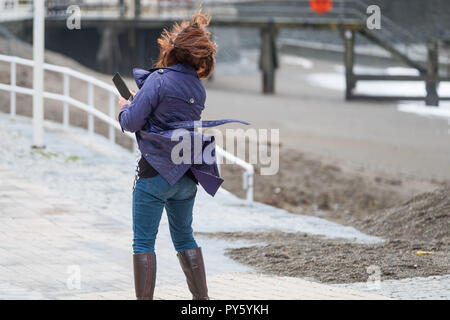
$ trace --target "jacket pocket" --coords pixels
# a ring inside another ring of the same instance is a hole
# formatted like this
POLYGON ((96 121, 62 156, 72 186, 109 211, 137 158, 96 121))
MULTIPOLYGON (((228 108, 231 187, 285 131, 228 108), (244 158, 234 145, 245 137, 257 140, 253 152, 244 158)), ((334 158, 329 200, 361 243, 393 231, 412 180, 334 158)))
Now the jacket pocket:
POLYGON ((195 105, 193 104, 199 105, 199 104, 195 98, 196 97, 192 96, 177 94, 176 94, 171 93, 166 95, 167 98, 169 103, 172 102, 183 102, 189 105, 195 105))

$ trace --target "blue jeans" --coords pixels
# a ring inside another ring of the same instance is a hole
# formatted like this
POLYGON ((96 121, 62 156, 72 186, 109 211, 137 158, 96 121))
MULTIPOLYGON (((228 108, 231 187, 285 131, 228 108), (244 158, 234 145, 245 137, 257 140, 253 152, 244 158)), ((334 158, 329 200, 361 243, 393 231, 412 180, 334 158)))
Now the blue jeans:
POLYGON ((158 175, 150 178, 140 178, 137 182, 133 194, 133 207, 132 211, 133 219, 133 249, 134 253, 154 252, 155 241, 164 207, 165 206, 168 217, 170 233, 175 250, 179 252, 198 247, 196 242, 193 237, 192 223, 193 217, 193 207, 197 190, 197 185, 191 178, 184 176, 176 183, 172 187, 162 176, 158 175))

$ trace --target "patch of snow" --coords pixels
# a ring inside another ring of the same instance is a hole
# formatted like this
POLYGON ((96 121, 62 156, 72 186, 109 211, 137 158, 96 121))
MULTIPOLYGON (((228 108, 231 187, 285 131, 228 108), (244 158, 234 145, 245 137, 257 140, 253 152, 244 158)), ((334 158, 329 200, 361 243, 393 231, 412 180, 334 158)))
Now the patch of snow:
POLYGON ((343 92, 345 89, 345 78, 344 74, 338 73, 315 73, 307 75, 307 81, 313 85, 324 88, 343 92))
MULTIPOLYGON (((426 91, 424 82, 410 81, 358 81, 355 89, 355 93, 375 96, 379 95, 408 96, 426 96, 426 91)), ((398 105, 398 110, 404 112, 411 113, 431 118, 443 118, 448 119, 450 125, 450 102, 446 101, 440 101, 438 108, 426 106, 424 102, 401 101, 398 105)), ((327 73, 314 73, 307 76, 307 80, 314 85, 325 88, 342 92, 345 91, 345 82, 344 67, 335 64, 334 70, 337 72, 327 73)), ((357 65, 355 67, 355 73, 376 74, 403 75, 419 75, 416 69, 400 67, 379 68, 357 65)), ((450 82, 441 82, 438 88, 438 94, 441 96, 450 97, 450 82)))
POLYGON ((398 104, 398 110, 404 112, 416 114, 421 116, 430 117, 447 118, 450 122, 450 102, 446 101, 442 101, 439 103, 439 107, 426 106, 424 102, 402 102, 398 104))
MULTIPOLYGON (((419 72, 417 69, 404 67, 390 67, 386 68, 374 67, 363 65, 355 65, 354 70, 355 74, 359 74, 380 75, 384 74, 389 75, 411 75, 418 76, 419 72)), ((341 74, 345 74, 345 67, 342 65, 334 65, 334 71, 341 74)))
POLYGON ((411 75, 416 76, 420 75, 419 71, 417 69, 404 67, 391 67, 387 68, 387 74, 392 75, 411 75))
MULTIPOLYGON (((358 81, 354 92, 357 94, 362 94, 376 96, 392 95, 393 96, 425 96, 426 94, 425 83, 421 81, 358 81)), ((307 76, 307 81, 316 86, 338 91, 345 92, 345 76, 343 72, 332 72, 330 73, 314 73, 307 76)), ((438 95, 449 97, 450 95, 450 82, 441 82, 438 88, 438 95)), ((398 74, 405 74, 400 72, 407 70, 406 73, 408 76, 414 72, 406 68, 388 68, 387 70, 391 75, 398 74)), ((367 72, 368 73, 375 74, 376 68, 370 68, 371 72, 367 72)), ((363 67, 367 71, 367 67, 363 67)))
MULTIPOLYGON (((426 92, 424 83, 415 81, 358 81, 354 92, 357 94, 363 94, 375 96, 394 95, 409 96, 425 96, 426 92)), ((307 76, 307 80, 314 85, 317 86, 329 89, 344 92, 346 87, 345 80, 345 75, 338 73, 316 73, 307 76)), ((445 94, 450 88, 450 86, 445 86, 439 90, 439 94, 445 94)))
POLYGON ((358 81, 355 90, 355 94, 361 94, 377 96, 382 96, 386 95, 393 96, 425 96, 426 94, 425 86, 424 82, 410 81, 358 81))
POLYGON ((311 69, 313 66, 313 62, 310 60, 302 57, 289 55, 285 55, 281 56, 281 62, 287 64, 300 66, 305 69, 311 69))

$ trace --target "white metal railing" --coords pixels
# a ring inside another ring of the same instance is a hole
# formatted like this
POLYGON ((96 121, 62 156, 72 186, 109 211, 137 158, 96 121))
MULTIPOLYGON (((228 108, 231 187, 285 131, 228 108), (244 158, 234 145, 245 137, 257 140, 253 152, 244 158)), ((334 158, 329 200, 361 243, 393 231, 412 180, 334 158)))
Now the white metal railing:
MULTIPOLYGON (((109 128, 108 137, 112 143, 116 143, 115 134, 115 129, 120 130, 121 128, 115 117, 116 101, 118 93, 115 87, 88 75, 79 72, 69 68, 45 63, 44 70, 61 74, 63 77, 63 94, 44 91, 44 98, 62 102, 63 114, 63 125, 67 130, 69 127, 70 106, 72 106, 87 113, 88 115, 88 129, 89 134, 94 134, 94 117, 107 124, 109 128), (86 82, 88 87, 88 102, 87 104, 70 96, 70 78, 74 78, 86 82), (95 87, 105 90, 109 93, 109 108, 107 114, 95 108, 95 87)), ((5 62, 10 64, 10 84, 0 83, 0 90, 2 90, 10 92, 10 116, 13 120, 16 115, 16 94, 34 95, 34 89, 17 86, 17 65, 21 65, 33 67, 35 61, 18 57, 3 55, 0 54, 0 61, 5 62)), ((216 151, 218 163, 221 164, 220 158, 228 159, 227 163, 236 164, 244 169, 243 178, 243 189, 246 190, 246 199, 253 202, 253 182, 254 170, 252 165, 240 159, 216 145, 216 151)), ((132 133, 126 132, 126 135, 135 142, 135 137, 132 133)))

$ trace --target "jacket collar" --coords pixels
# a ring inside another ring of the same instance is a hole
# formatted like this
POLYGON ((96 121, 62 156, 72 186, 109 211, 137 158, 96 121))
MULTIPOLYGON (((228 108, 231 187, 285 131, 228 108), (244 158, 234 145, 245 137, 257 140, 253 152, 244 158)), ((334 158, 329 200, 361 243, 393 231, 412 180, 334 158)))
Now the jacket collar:
POLYGON ((138 68, 133 68, 133 73, 136 84, 139 90, 144 85, 145 81, 150 74, 151 74, 152 70, 146 70, 138 68))
POLYGON ((197 76, 197 72, 194 67, 191 66, 186 64, 178 63, 179 64, 175 64, 168 67, 166 68, 168 69, 180 72, 185 73, 191 74, 197 76))
POLYGON ((194 67, 193 67, 189 65, 179 63, 165 68, 154 68, 147 70, 142 69, 138 68, 134 68, 133 71, 134 78, 138 88, 140 89, 143 85, 148 76, 153 72, 160 69, 169 69, 175 71, 189 74, 193 75, 197 77, 197 72, 194 67))

